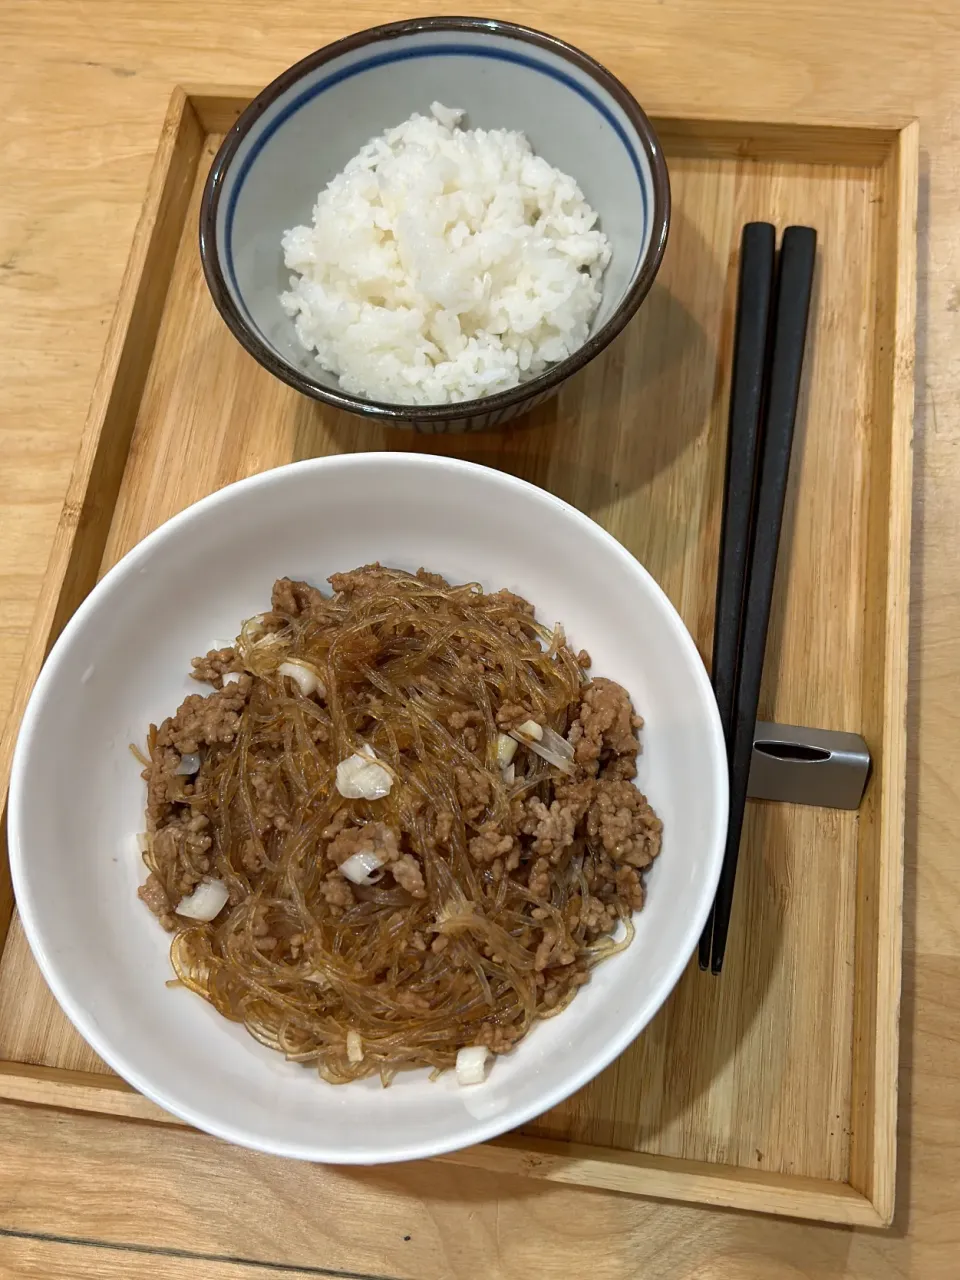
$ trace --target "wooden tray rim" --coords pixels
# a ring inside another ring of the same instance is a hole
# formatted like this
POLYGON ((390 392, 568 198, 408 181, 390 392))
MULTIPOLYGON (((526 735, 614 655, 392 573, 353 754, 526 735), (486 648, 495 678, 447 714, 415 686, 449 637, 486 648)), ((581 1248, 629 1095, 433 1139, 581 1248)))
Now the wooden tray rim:
MULTIPOLYGON (((917 193, 919 173, 919 131, 917 121, 894 117, 868 122, 857 116, 827 121, 730 120, 726 117, 676 112, 654 118, 663 138, 698 155, 741 156, 745 159, 887 166, 894 206, 895 296, 892 302, 894 347, 891 358, 891 491, 888 518, 889 553, 885 586, 891 624, 886 635, 886 669, 879 844, 893 852, 880 870, 876 907, 878 917, 877 986, 866 1012, 873 1013, 868 1079, 855 1088, 851 1119, 872 1126, 863 1159, 852 1150, 850 1183, 514 1135, 438 1158, 450 1163, 623 1193, 871 1227, 890 1225, 894 1204, 901 950, 907 633, 911 504, 917 193)), ((164 257, 181 236, 183 192, 191 187, 207 135, 226 131, 257 91, 244 87, 177 85, 171 97, 28 639, 8 721, 0 741, 0 786, 5 801, 16 730, 37 675, 49 648, 88 590, 92 557, 84 557, 81 534, 110 524, 144 379, 124 352, 145 333, 152 349, 166 302, 166 289, 142 291, 155 259, 164 257)), ((117 1077, 0 1060, 0 1100, 186 1127, 117 1077)), ((14 907, 3 826, 0 862, 0 939, 5 939, 14 907)))

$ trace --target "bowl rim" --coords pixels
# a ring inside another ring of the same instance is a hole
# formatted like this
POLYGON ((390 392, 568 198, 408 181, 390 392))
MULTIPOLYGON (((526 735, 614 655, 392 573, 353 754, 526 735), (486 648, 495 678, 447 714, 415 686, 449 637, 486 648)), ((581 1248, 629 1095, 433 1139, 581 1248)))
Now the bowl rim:
POLYGON ((215 157, 204 186, 199 219, 200 256, 207 285, 219 313, 239 343, 270 373, 302 393, 339 409, 387 422, 449 422, 462 418, 512 409, 534 397, 552 390, 581 369, 616 338, 636 312, 652 286, 665 252, 671 216, 671 196, 668 172, 660 141, 646 113, 624 84, 598 61, 564 40, 533 28, 497 18, 443 16, 408 19, 367 28, 326 45, 298 61, 273 80, 249 103, 225 137, 215 157), (216 234, 217 216, 225 181, 240 144, 265 110, 281 95, 308 74, 341 55, 384 41, 432 30, 503 36, 551 52, 585 72, 614 98, 635 129, 650 166, 653 190, 651 239, 635 279, 606 323, 573 353, 534 378, 491 396, 442 405, 404 405, 372 400, 323 385, 279 359, 241 314, 225 281, 216 234))
POLYGON ((651 1022, 676 987, 692 955, 711 908, 720 873, 726 837, 729 798, 727 762, 720 718, 707 671, 693 638, 671 600, 643 564, 609 532, 579 509, 532 483, 496 469, 458 459, 408 452, 376 451, 301 460, 243 478, 208 495, 171 517, 127 552, 93 588, 64 627, 46 659, 26 707, 16 743, 10 777, 8 808, 9 860, 14 893, 28 943, 47 984, 71 1023, 104 1061, 129 1084, 166 1111, 205 1132, 241 1146, 284 1157, 348 1165, 390 1163, 438 1156, 492 1139, 528 1122, 563 1101, 603 1071, 651 1022), (105 1032, 71 991, 67 965, 48 950, 49 927, 41 924, 40 895, 30 885, 29 860, 25 850, 23 830, 29 776, 27 760, 38 717, 56 679, 59 666, 73 639, 113 584, 135 570, 161 542, 192 519, 253 489, 283 483, 291 473, 359 468, 370 465, 426 467, 439 475, 451 471, 477 473, 495 480, 522 501, 547 501, 575 521, 603 553, 618 558, 651 587, 689 661, 692 677, 701 694, 705 717, 703 732, 712 739, 713 780, 717 791, 717 824, 704 852, 704 888, 698 911, 689 916, 682 938, 640 1015, 639 1006, 595 1056, 579 1063, 537 1101, 466 1126, 464 1132, 441 1142, 416 1142, 373 1158, 343 1149, 271 1140, 246 1126, 243 1120, 227 1119, 173 1097, 164 1083, 131 1065, 125 1048, 105 1032))

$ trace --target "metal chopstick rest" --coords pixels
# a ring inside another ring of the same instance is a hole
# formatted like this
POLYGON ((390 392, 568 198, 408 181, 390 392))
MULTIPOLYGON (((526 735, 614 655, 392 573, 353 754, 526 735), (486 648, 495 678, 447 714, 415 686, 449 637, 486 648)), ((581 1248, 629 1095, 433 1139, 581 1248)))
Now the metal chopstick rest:
POLYGON ((870 752, 863 738, 853 733, 758 722, 755 731, 747 794, 749 799, 785 802, 855 811, 860 805, 871 767, 870 752))

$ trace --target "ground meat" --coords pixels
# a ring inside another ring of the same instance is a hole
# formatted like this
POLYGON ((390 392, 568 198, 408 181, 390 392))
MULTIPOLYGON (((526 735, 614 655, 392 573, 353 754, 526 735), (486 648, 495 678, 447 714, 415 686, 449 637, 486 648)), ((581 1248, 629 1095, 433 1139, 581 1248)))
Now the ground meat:
POLYGON ((506 589, 502 589, 489 595, 490 601, 503 604, 513 610, 531 618, 535 616, 535 607, 523 598, 506 589))
POLYGON ((616 908, 610 904, 606 904, 596 897, 589 896, 581 902, 580 921, 589 934, 596 935, 612 931, 618 919, 616 908))
MULTIPOLYGON (((481 864, 493 862, 497 859, 507 857, 518 848, 513 834, 504 834, 498 825, 492 822, 482 824, 478 834, 470 839, 468 847, 472 859, 481 864)), ((517 864, 520 858, 517 851, 517 864)))
POLYGON ((241 863, 244 869, 252 875, 262 870, 266 864, 263 848, 261 844, 252 838, 247 838, 241 846, 241 863))
POLYGON ((327 876, 320 886, 320 892, 329 906, 343 910, 355 905, 355 900, 351 884, 342 876, 335 872, 327 876))
POLYGON ((603 764, 599 773, 599 779, 612 781, 621 780, 630 781, 636 777, 637 773, 636 757, 632 755, 624 755, 612 758, 603 764))
POLYGON ((542 939, 535 953, 534 964, 535 970, 540 971, 546 969, 559 939, 557 929, 549 928, 544 931, 542 939))
POLYGON ((505 702, 498 709, 496 715, 496 722, 499 729, 505 733, 515 729, 524 722, 533 718, 533 714, 528 708, 512 702, 505 702))
POLYGON ((480 769, 470 769, 462 765, 456 765, 453 771, 456 791, 464 819, 469 823, 476 822, 485 811, 490 803, 493 793, 493 782, 489 773, 480 769))
POLYGON ((325 597, 321 591, 305 582, 281 578, 276 581, 273 588, 271 604, 273 612, 297 618, 304 614, 308 614, 318 607, 322 609, 325 603, 325 597))
POLYGON ((456 711, 448 716, 447 722, 449 726, 453 731, 458 732, 462 731, 469 725, 475 725, 482 724, 484 718, 481 712, 475 711, 456 711))
POLYGON ((579 825, 594 799, 598 783, 590 776, 557 782, 554 791, 555 801, 570 814, 575 825, 579 825))
POLYGON ((467 750, 476 753, 479 747, 481 739, 479 732, 474 726, 483 724, 484 718, 483 713, 476 711, 457 712, 450 714, 447 722, 452 731, 461 735, 462 741, 467 750))
POLYGON ((606 756, 636 756, 640 746, 635 731, 635 717, 629 696, 621 686, 607 679, 597 678, 585 688, 578 714, 571 727, 568 737, 575 750, 575 761, 582 765, 593 765, 606 756))
POLYGON ((210 850, 213 842, 207 831, 210 821, 206 816, 182 807, 169 823, 156 832, 152 840, 152 854, 171 902, 176 905, 182 897, 190 895, 211 867, 210 850))
POLYGON ((204 697, 198 694, 189 695, 180 706, 175 716, 164 721, 157 732, 156 741, 160 749, 172 745, 179 753, 196 753, 202 745, 232 743, 239 729, 241 713, 248 699, 252 686, 251 676, 243 675, 240 680, 204 697))
POLYGON ((331 841, 342 831, 354 821, 354 814, 351 807, 344 804, 333 816, 332 820, 324 829, 322 833, 322 840, 331 841))
POLYGON ((629 865, 620 867, 617 872, 616 879, 617 891, 620 897, 624 900, 631 911, 638 911, 642 909, 645 899, 645 889, 638 870, 629 865))
POLYGON ((414 855, 401 849, 401 835, 383 822, 368 822, 360 825, 353 825, 341 828, 327 847, 327 856, 338 868, 349 858, 360 852, 369 851, 377 854, 383 867, 389 871, 396 883, 414 898, 422 898, 427 895, 420 862, 414 855))
POLYGON ((397 884, 415 898, 426 898, 426 890, 420 863, 412 854, 407 853, 399 856, 395 861, 391 863, 389 868, 397 884))
POLYGON ((426 585, 442 590, 449 588, 449 584, 445 578, 438 574, 428 572, 425 568, 421 567, 416 572, 415 577, 426 585))
POLYGON ((648 867, 659 852, 662 826, 643 794, 630 782, 601 780, 598 786, 597 794, 587 814, 586 830, 588 842, 599 845, 616 861, 640 868, 648 867))
POLYGON ((255 797, 255 811, 261 833, 273 828, 279 831, 289 830, 291 824, 286 812, 286 801, 284 789, 277 779, 277 769, 269 770, 261 766, 250 774, 250 784, 255 797))
POLYGON ((598 854, 593 851, 584 862, 582 869, 583 876, 589 891, 601 898, 610 898, 616 883, 617 866, 607 854, 603 853, 598 854))
POLYGON ((364 595, 379 589, 385 577, 385 572, 380 563, 376 562, 351 571, 331 575, 328 580, 334 592, 338 595, 351 596, 364 595))
POLYGON ((197 681, 211 684, 217 689, 223 688, 223 675, 230 673, 243 673, 242 661, 233 646, 221 649, 208 651, 204 656, 193 658, 191 662, 192 670, 190 674, 197 681))
POLYGON ((159 917, 170 913, 172 905, 160 879, 155 873, 151 872, 148 876, 146 882, 138 888, 138 896, 147 906, 151 912, 159 917))
POLYGON ((147 795, 146 816, 148 832, 154 832, 171 817, 175 803, 183 797, 183 778, 177 774, 181 758, 180 753, 171 747, 155 749, 151 762, 142 775, 147 783, 147 795))
POLYGON ((503 1026, 493 1023, 483 1023, 473 1042, 478 1046, 487 1048, 493 1053, 498 1055, 507 1053, 511 1051, 520 1037, 517 1028, 511 1025, 503 1026))
POLYGON ((327 856, 338 867, 349 858, 362 851, 373 851, 380 857, 382 864, 386 865, 396 860, 400 855, 398 833, 383 822, 368 822, 357 825, 341 827, 327 848, 327 856))
POLYGON ((549 1009, 554 1009, 560 1003, 561 993, 561 987, 559 982, 553 980, 546 984, 543 991, 542 1000, 545 1007, 549 1009))
POLYGON ((527 884, 529 891, 538 898, 546 898, 550 896, 552 884, 552 874, 549 859, 539 857, 531 864, 527 884))
POLYGON ((441 844, 448 844, 452 837, 455 823, 455 819, 453 814, 448 810, 438 813, 435 825, 435 841, 441 844))
POLYGON ((520 828, 523 833, 533 837, 532 852, 548 857, 552 863, 556 863, 563 851, 573 843, 578 817, 573 807, 563 805, 555 799, 548 808, 542 801, 535 797, 526 803, 526 814, 520 828))

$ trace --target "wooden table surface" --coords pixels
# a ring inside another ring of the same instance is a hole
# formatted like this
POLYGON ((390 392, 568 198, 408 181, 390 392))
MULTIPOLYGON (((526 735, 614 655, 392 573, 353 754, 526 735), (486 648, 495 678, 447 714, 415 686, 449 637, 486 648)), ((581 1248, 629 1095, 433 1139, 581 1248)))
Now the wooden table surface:
MULTIPOLYGON (((650 111, 845 122, 920 118, 923 157, 920 199, 916 461, 899 1190, 898 1214, 891 1232, 852 1231, 636 1200, 427 1164, 370 1171, 320 1169, 257 1156, 181 1131, 0 1104, 0 1277, 189 1277, 193 1280, 267 1280, 271 1276, 557 1278, 699 1280, 787 1277, 956 1277, 960 1272, 960 866, 953 824, 960 800, 960 291, 960 11, 954 0, 626 0, 501 2, 491 12, 548 29, 583 46, 616 71, 643 67, 630 83, 650 111)), ((348 9, 311 0, 152 0, 3 0, 0 20, 0 723, 6 711, 170 90, 175 82, 259 86, 301 55, 350 30, 414 13, 471 11, 474 6, 358 0, 348 9)))

